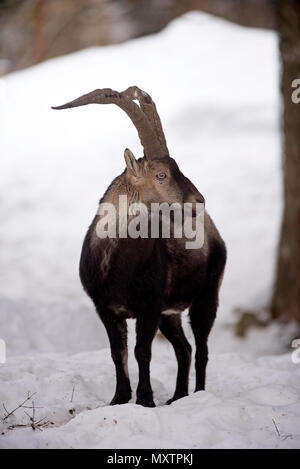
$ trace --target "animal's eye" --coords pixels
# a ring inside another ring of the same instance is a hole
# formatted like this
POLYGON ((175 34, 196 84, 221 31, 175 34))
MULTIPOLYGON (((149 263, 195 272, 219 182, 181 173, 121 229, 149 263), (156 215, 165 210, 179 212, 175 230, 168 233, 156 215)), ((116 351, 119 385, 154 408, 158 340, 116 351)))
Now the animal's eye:
POLYGON ((159 181, 160 181, 164 180, 167 176, 165 172, 161 172, 157 174, 156 177, 159 181))

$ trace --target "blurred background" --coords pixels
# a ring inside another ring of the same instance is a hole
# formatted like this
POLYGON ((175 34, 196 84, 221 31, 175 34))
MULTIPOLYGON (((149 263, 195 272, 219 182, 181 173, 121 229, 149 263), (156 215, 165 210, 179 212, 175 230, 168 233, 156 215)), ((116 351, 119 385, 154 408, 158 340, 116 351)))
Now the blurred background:
POLYGON ((149 92, 157 104, 170 150, 182 170, 206 197, 208 211, 216 223, 227 245, 228 257, 217 322, 210 341, 214 352, 245 350, 253 354, 282 352, 291 346, 292 339, 299 336, 300 306, 300 159, 299 151, 300 105, 292 101, 293 80, 300 78, 300 6, 297 0, 81 0, 0 0, 0 146, 1 150, 0 173, 0 337, 5 339, 9 355, 37 352, 76 352, 107 347, 106 334, 79 282, 78 264, 83 237, 96 210, 98 201, 112 179, 123 171, 123 150, 128 146, 139 156, 141 152, 135 129, 125 115, 112 106, 93 106, 57 113, 49 109, 96 88, 109 87, 121 90, 131 85, 137 85, 149 92))
POLYGON ((79 0, 75 2, 71 0, 0 0, 1 10, 0 35, 1 74, 7 73, 27 67, 56 56, 67 54, 84 48, 119 43, 129 39, 159 32, 172 20, 191 10, 199 10, 217 15, 242 25, 274 29, 276 25, 274 10, 274 2, 269 0, 201 0, 79 0))

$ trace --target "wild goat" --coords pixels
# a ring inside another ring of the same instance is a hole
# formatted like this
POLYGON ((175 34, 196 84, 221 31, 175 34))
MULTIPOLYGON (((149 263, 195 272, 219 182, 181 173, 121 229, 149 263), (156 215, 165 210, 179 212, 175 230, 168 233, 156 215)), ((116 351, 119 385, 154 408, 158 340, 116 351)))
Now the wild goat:
MULTIPOLYGON (((218 295, 226 260, 226 250, 225 245, 209 215, 204 211, 204 241, 202 247, 187 250, 185 243, 187 238, 184 233, 180 239, 172 235, 168 238, 161 235, 162 216, 160 219, 160 235, 156 237, 120 237, 120 225, 115 238, 97 236, 97 226, 105 214, 98 211, 86 235, 83 245, 80 263, 80 276, 83 287, 94 303, 97 311, 107 330, 116 371, 116 392, 110 404, 125 404, 132 398, 127 363, 127 318, 136 318, 136 339, 135 354, 139 369, 139 380, 137 390, 137 403, 149 407, 155 406, 150 380, 151 345, 158 327, 174 348, 178 363, 177 383, 174 395, 168 404, 188 394, 188 381, 191 358, 191 348, 182 329, 180 313, 189 308, 190 324, 195 337, 196 351, 195 357, 196 379, 195 392, 205 388, 205 374, 208 357, 207 339, 215 319, 218 303, 218 295)), ((125 111, 136 127, 145 155, 137 160, 129 150, 125 150, 126 170, 111 183, 100 201, 100 207, 110 202, 118 212, 118 197, 127 195, 128 203, 141 202, 148 208, 154 202, 178 203, 182 209, 185 203, 195 204, 204 202, 203 197, 191 182, 180 171, 174 159, 170 157, 160 119, 155 104, 149 95, 137 87, 131 87, 122 92, 105 89, 95 90, 55 109, 65 109, 94 103, 103 104, 113 103, 125 111)), ((195 218, 194 207, 190 217, 195 218)))

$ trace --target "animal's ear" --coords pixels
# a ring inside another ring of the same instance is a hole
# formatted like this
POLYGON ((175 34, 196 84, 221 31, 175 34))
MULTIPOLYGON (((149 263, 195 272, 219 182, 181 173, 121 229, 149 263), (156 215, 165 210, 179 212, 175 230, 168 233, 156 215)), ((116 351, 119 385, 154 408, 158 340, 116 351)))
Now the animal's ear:
POLYGON ((136 159, 133 154, 129 149, 125 149, 124 156, 127 168, 127 169, 130 173, 136 177, 138 177, 140 172, 139 165, 136 159))

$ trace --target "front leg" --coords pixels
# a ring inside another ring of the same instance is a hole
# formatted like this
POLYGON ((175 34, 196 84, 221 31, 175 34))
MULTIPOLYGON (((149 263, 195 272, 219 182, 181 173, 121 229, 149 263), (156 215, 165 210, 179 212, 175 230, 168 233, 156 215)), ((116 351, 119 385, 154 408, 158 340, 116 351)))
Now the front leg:
POLYGON ((113 405, 127 403, 131 398, 131 390, 128 371, 127 330, 126 320, 116 317, 110 310, 106 309, 98 311, 107 331, 111 348, 111 355, 115 365, 116 371, 116 389, 115 394, 110 404, 113 405))
POLYGON ((139 380, 137 390, 137 398, 136 403, 146 407, 155 407, 155 404, 153 400, 153 393, 150 380, 150 370, 151 352, 152 342, 158 327, 160 315, 160 309, 154 312, 146 311, 145 310, 143 316, 137 317, 136 330, 137 337, 135 351, 135 356, 138 363, 139 371, 139 380))

